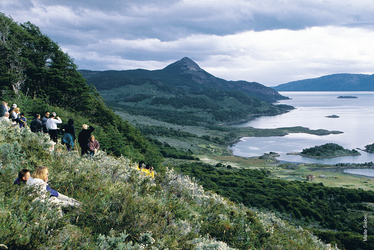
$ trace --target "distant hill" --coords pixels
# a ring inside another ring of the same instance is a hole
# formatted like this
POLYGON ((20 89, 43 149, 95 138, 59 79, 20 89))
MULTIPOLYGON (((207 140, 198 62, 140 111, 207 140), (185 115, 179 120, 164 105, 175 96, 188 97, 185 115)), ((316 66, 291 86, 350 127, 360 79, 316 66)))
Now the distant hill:
POLYGON ((334 74, 332 75, 328 75, 317 78, 295 81, 279 85, 273 88, 276 90, 279 91, 374 91, 374 75, 354 74, 334 74))
POLYGON ((137 114, 149 116, 157 119, 175 123, 194 125, 201 123, 207 123, 232 122, 247 118, 253 115, 265 115, 276 114, 284 112, 283 107, 274 106, 270 103, 286 98, 273 89, 255 82, 237 81, 228 81, 216 77, 203 70, 191 59, 185 57, 182 59, 169 65, 163 69, 150 71, 142 69, 118 71, 97 71, 79 70, 89 85, 93 84, 109 105, 137 114))

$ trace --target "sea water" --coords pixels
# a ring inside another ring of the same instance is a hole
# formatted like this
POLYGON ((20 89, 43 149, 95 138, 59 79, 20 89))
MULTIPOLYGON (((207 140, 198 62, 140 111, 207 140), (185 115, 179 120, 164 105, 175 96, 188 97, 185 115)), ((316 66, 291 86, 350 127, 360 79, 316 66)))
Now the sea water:
POLYGON ((374 177, 374 169, 346 169, 342 172, 350 174, 359 175, 370 177, 374 177))
POLYGON ((291 134, 281 137, 276 136, 268 137, 244 137, 236 144, 229 148, 233 151, 234 155, 246 157, 259 156, 265 153, 274 152, 281 154, 278 160, 291 162, 306 163, 337 164, 335 163, 362 163, 374 161, 374 154, 370 154, 361 150, 367 145, 374 143, 374 92, 280 92, 280 94, 292 98, 289 100, 283 100, 278 104, 287 104, 295 107, 296 109, 281 115, 260 117, 249 122, 236 126, 245 127, 249 126, 256 128, 275 128, 301 126, 313 129, 321 129, 342 131, 344 133, 324 136, 320 136, 300 133, 291 134), (300 152, 304 149, 325 144, 326 143, 336 143, 348 149, 357 149, 362 154, 359 156, 349 156, 333 158, 319 159, 313 159, 296 155, 286 155, 290 153, 300 152), (337 98, 340 96, 354 96, 359 98, 337 98), (327 118, 332 115, 340 116, 338 118, 327 118))

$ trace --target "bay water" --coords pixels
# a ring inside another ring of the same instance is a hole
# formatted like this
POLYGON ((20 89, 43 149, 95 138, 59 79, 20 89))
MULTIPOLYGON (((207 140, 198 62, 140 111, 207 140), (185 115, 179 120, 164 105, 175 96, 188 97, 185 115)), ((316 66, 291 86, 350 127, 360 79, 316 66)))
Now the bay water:
POLYGON ((349 174, 360 175, 370 177, 374 177, 374 169, 346 169, 342 172, 349 174))
POLYGON ((367 153, 361 150, 367 145, 374 143, 374 92, 281 92, 279 93, 292 99, 288 100, 282 100, 278 104, 287 104, 297 108, 287 113, 275 116, 265 116, 257 118, 247 123, 236 125, 240 127, 271 128, 302 126, 312 129, 321 129, 342 131, 344 133, 322 136, 299 133, 290 134, 285 136, 259 137, 244 137, 237 143, 230 148, 235 156, 250 157, 263 155, 264 153, 275 152, 281 154, 277 159, 283 161, 301 163, 318 163, 325 164, 348 163, 357 163, 374 162, 374 154, 367 153), (290 153, 300 152, 304 149, 325 144, 326 143, 336 143, 348 149, 357 149, 362 155, 319 159, 313 159, 296 155, 286 155, 290 153), (354 96, 358 98, 337 98, 340 96, 354 96), (328 118, 327 116, 337 115, 339 118, 328 118))

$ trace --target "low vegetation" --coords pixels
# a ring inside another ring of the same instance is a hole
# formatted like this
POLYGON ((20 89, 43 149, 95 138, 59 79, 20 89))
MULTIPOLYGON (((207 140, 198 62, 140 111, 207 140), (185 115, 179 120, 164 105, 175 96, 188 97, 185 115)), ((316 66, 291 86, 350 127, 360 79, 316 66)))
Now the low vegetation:
POLYGON ((157 172, 154 180, 141 174, 135 167, 135 163, 124 157, 109 156, 101 150, 95 157, 80 157, 76 151, 69 153, 59 144, 55 145, 55 150, 50 152, 50 140, 43 134, 35 134, 26 129, 6 126, 2 123, 0 127, 0 195, 1 199, 0 220, 0 244, 10 249, 44 249, 48 248, 73 249, 255 249, 284 248, 301 249, 331 249, 306 230, 293 226, 271 213, 248 208, 243 205, 236 204, 212 192, 206 191, 194 179, 166 167, 157 172), (50 185, 59 192, 75 198, 83 203, 82 207, 77 209, 65 209, 62 216, 48 202, 42 203, 34 201, 34 196, 23 186, 11 185, 21 167, 32 170, 38 165, 48 166, 50 175, 50 185))

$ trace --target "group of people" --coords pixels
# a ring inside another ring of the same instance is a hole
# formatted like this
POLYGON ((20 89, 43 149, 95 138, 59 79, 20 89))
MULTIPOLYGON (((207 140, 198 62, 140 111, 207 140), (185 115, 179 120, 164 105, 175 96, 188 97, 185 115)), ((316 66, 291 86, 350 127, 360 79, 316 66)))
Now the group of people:
POLYGON ((13 124, 11 125, 16 126, 17 124, 20 128, 27 127, 27 120, 23 112, 20 112, 20 108, 14 103, 11 107, 9 107, 7 102, 3 101, 2 102, 0 106, 0 120, 3 121, 3 120, 13 124))
POLYGON ((30 170, 26 169, 22 169, 18 174, 18 178, 13 183, 17 185, 26 184, 26 186, 33 189, 37 197, 36 199, 43 202, 48 201, 55 204, 60 205, 63 207, 79 207, 82 203, 74 199, 62 194, 57 191, 52 189, 48 184, 49 172, 47 167, 41 166, 36 168, 36 170, 30 175, 30 170))
MULTIPOLYGON (((68 197, 53 189, 52 189, 48 183, 49 175, 49 171, 47 167, 43 166, 38 166, 32 174, 31 174, 29 169, 23 169, 19 171, 17 179, 14 182, 15 185, 26 185, 26 187, 31 188, 36 196, 36 200, 42 201, 43 202, 48 201, 54 204, 59 205, 62 207, 78 207, 82 205, 82 203, 73 198, 68 197)), ((154 174, 153 167, 148 164, 146 165, 144 161, 140 161, 137 169, 139 170, 147 176, 154 178, 154 174)))
MULTIPOLYGON (((40 114, 36 114, 34 119, 30 122, 30 130, 35 133, 43 132, 49 134, 51 140, 56 144, 58 143, 58 138, 59 134, 62 134, 61 143, 66 145, 67 150, 71 152, 74 148, 76 140, 76 135, 74 123, 74 120, 70 118, 66 124, 64 124, 60 129, 57 125, 62 124, 61 118, 57 116, 56 112, 52 112, 46 111, 42 120, 40 114)), ((100 147, 99 143, 92 134, 95 129, 94 127, 83 124, 82 129, 78 136, 78 142, 80 146, 82 156, 86 154, 93 156, 95 155, 100 147)), ((19 107, 14 103, 9 109, 8 102, 2 101, 0 108, 0 122, 2 119, 15 125, 19 124, 19 128, 28 127, 26 118, 22 112, 21 114, 19 107)))
MULTIPOLYGON (((74 199, 60 193, 49 186, 48 182, 49 172, 47 167, 40 166, 31 174, 29 169, 23 169, 18 173, 18 177, 13 183, 17 185, 25 185, 33 190, 37 197, 36 199, 44 202, 48 200, 50 202, 58 205, 62 207, 79 207, 82 203, 74 199)), ((76 133, 74 124, 74 120, 70 118, 66 124, 64 124, 59 130, 58 125, 63 123, 61 119, 55 112, 50 113, 48 110, 42 119, 40 114, 36 114, 34 119, 30 122, 30 130, 35 133, 48 133, 51 139, 54 143, 58 143, 58 136, 60 132, 62 133, 61 143, 66 145, 67 150, 70 152, 74 147, 76 140, 76 133)), ((83 124, 82 129, 78 135, 78 142, 81 148, 81 155, 89 154, 93 157, 101 146, 92 133, 95 129, 94 127, 83 124)), ((3 101, 0 107, 0 122, 4 120, 10 123, 14 126, 18 124, 20 128, 24 128, 28 127, 26 118, 23 113, 20 112, 20 108, 15 103, 9 108, 7 102, 3 101)), ((154 174, 153 167, 148 164, 146 165, 144 161, 140 161, 137 169, 149 177, 154 178, 154 174)))

